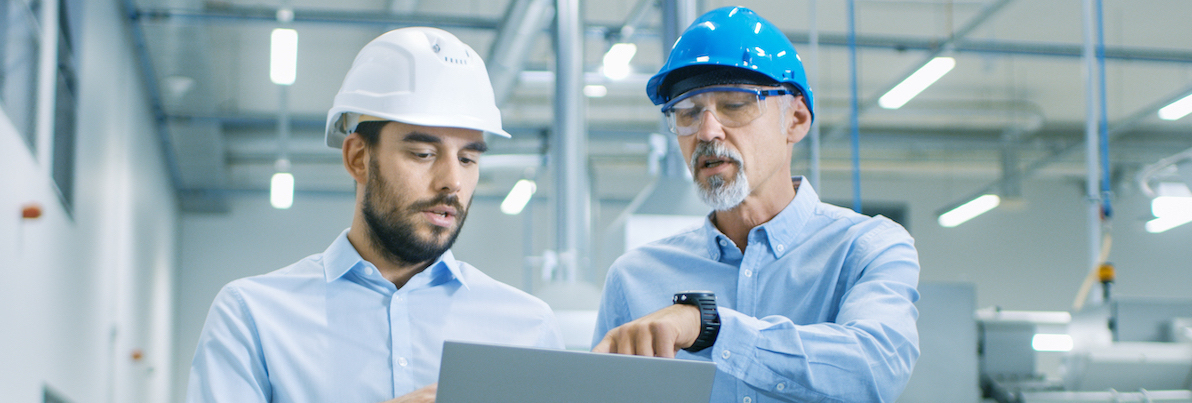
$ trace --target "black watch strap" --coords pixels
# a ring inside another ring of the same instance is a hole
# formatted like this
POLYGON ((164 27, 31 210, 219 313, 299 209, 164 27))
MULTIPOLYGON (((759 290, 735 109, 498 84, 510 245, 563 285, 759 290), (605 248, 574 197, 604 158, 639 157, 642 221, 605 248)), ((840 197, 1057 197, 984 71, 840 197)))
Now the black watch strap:
POLYGON ((700 333, 692 345, 683 349, 689 352, 697 352, 712 346, 715 342, 719 332, 721 324, 717 309, 714 292, 706 291, 687 291, 676 293, 673 298, 673 303, 689 305, 697 307, 700 311, 701 329, 700 333))

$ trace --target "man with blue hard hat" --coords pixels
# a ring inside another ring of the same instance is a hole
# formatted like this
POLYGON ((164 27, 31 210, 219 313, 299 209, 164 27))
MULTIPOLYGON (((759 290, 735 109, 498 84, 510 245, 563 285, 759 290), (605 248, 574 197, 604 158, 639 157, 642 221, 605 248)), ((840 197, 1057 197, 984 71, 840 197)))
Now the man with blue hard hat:
POLYGON ((919 353, 916 308, 919 263, 913 240, 903 227, 883 217, 870 217, 821 202, 811 184, 790 172, 794 145, 806 136, 813 118, 813 98, 799 57, 787 37, 772 24, 745 7, 725 7, 703 14, 680 36, 661 71, 648 81, 647 94, 662 110, 688 164, 702 200, 713 208, 702 227, 631 250, 614 262, 607 275, 594 340, 594 351, 712 361, 717 367, 711 401, 754 403, 785 401, 893 402, 902 393, 919 353))

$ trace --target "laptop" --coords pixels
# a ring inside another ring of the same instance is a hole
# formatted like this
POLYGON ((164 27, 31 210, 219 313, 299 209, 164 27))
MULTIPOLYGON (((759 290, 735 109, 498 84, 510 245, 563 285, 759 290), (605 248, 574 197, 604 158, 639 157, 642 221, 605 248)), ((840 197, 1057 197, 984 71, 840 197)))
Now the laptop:
POLYGON ((597 403, 620 402, 702 403, 709 402, 716 365, 710 362, 522 347, 447 341, 444 345, 436 399, 438 403, 597 403))

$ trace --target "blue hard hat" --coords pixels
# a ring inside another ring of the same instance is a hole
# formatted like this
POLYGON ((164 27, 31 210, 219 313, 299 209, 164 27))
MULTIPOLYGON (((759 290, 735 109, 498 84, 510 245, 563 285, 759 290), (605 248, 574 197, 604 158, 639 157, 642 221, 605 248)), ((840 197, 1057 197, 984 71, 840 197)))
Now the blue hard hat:
POLYGON ((702 86, 726 84, 753 84, 770 85, 789 84, 802 93, 809 111, 813 111, 813 98, 801 60, 792 44, 782 31, 750 9, 742 7, 723 7, 704 14, 685 30, 676 42, 666 62, 657 74, 648 81, 646 89, 648 96, 655 105, 663 105, 675 96, 702 86))

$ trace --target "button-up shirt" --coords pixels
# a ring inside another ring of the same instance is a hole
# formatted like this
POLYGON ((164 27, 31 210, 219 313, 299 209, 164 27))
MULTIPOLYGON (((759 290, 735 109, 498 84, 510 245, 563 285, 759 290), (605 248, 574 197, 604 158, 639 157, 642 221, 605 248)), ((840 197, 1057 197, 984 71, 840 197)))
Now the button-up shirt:
POLYGON ((919 266, 913 240, 903 227, 884 217, 870 217, 821 202, 808 182, 796 177, 797 195, 775 218, 750 230, 743 253, 731 239, 718 230, 709 218, 701 227, 629 251, 612 265, 607 276, 593 343, 597 344, 609 330, 670 305, 674 293, 691 290, 714 291, 722 324, 714 346, 694 354, 680 350, 678 358, 714 361, 717 366, 711 401, 755 403, 791 401, 893 402, 903 390, 919 354, 916 307, 919 266))
POLYGON ((561 348, 563 341, 550 308, 541 300, 490 278, 467 263, 455 260, 450 250, 399 289, 359 255, 343 232, 325 251, 271 273, 232 281, 219 292, 211 307, 191 366, 187 402, 379 402, 403 395, 437 381, 443 341, 450 340, 561 348))

